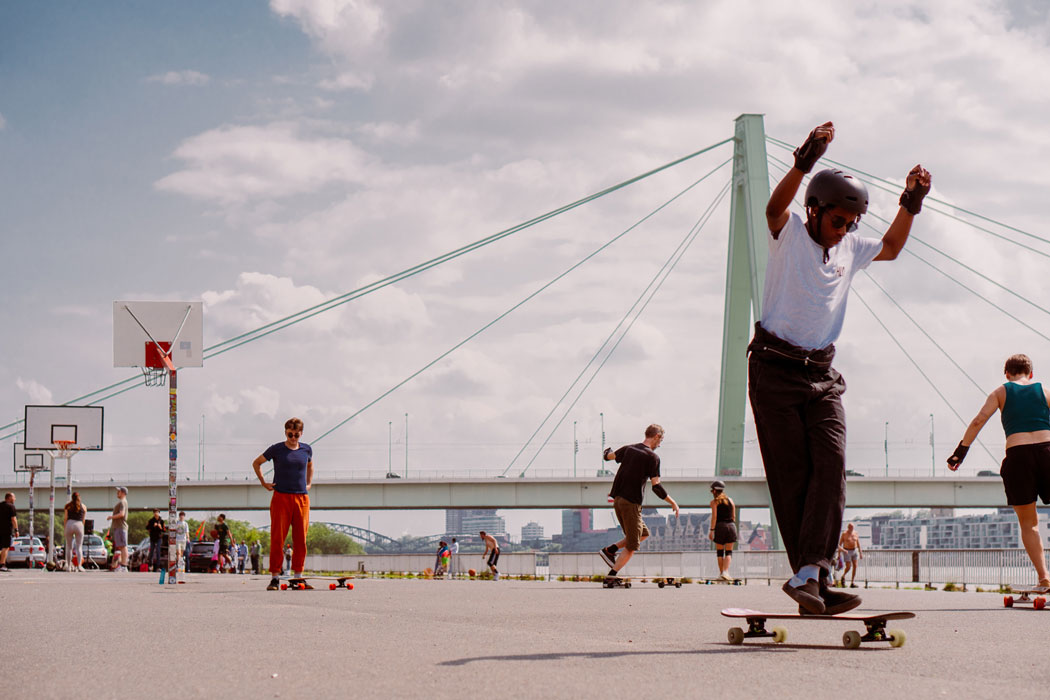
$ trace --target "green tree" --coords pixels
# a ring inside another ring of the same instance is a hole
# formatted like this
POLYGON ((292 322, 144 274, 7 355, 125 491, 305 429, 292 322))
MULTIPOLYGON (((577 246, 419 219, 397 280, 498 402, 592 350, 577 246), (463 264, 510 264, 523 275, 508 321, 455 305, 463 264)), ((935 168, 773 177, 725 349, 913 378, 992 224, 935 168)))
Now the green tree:
POLYGON ((307 551, 316 554, 364 554, 365 550, 361 545, 348 536, 337 532, 324 525, 314 524, 309 527, 307 534, 307 551))

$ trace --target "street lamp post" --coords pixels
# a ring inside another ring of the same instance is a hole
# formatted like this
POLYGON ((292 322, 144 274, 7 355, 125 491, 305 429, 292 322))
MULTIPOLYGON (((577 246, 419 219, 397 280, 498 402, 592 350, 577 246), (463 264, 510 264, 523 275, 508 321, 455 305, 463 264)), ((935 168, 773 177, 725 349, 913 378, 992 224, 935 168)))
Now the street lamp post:
POLYGON ((889 423, 887 420, 885 423, 884 452, 885 452, 885 471, 887 478, 889 475, 888 447, 888 427, 889 423))
POLYGON ((930 417, 930 434, 931 456, 931 475, 936 477, 936 459, 934 433, 934 416, 931 412, 930 417))
POLYGON ((576 479, 577 471, 577 455, 578 451, 577 430, 577 421, 574 420, 573 425, 573 475, 576 479))
POLYGON ((392 473, 392 421, 388 421, 388 474, 392 473))
POLYGON ((600 411, 601 433, 601 450, 602 454, 601 458, 602 462, 602 467, 604 470, 604 462, 605 442, 604 419, 604 413, 600 411))
POLYGON ((409 451, 408 442, 408 414, 406 411, 405 416, 405 471, 404 475, 406 479, 408 476, 408 449, 409 451))

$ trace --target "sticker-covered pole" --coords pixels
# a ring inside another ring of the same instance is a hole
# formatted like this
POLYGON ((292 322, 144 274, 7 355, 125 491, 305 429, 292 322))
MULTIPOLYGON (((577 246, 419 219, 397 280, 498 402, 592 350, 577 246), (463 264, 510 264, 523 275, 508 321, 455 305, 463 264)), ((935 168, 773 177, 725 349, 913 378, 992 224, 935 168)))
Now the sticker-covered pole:
POLYGON ((176 540, 177 532, 177 370, 173 368, 169 370, 169 510, 167 539, 168 545, 167 577, 169 585, 177 583, 178 563, 176 540))
MULTIPOLYGON (((55 514, 55 475, 54 462, 52 457, 50 476, 49 511, 50 522, 47 555, 47 563, 54 563, 54 538, 55 530, 54 526, 55 514)), ((30 555, 30 569, 32 566, 32 559, 30 555)))

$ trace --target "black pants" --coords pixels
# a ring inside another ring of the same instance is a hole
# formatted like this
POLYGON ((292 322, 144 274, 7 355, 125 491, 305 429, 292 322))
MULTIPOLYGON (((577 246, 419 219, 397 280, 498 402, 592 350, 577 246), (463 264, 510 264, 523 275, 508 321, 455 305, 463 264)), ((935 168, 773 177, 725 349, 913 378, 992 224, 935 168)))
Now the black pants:
POLYGON ((841 398, 846 388, 844 378, 830 366, 834 356, 834 345, 815 352, 804 350, 769 333, 756 324, 756 334, 749 347, 749 395, 772 503, 791 568, 797 573, 802 566, 817 564, 829 578, 840 534, 845 502, 845 416, 841 398))

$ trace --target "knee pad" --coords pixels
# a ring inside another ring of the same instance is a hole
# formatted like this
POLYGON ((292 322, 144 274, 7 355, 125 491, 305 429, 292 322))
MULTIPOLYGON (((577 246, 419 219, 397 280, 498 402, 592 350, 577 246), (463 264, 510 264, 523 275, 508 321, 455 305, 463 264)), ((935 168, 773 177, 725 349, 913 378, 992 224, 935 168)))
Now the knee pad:
POLYGON ((725 550, 723 549, 719 549, 717 550, 716 551, 716 557, 720 559, 725 557, 725 550))

